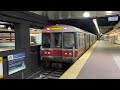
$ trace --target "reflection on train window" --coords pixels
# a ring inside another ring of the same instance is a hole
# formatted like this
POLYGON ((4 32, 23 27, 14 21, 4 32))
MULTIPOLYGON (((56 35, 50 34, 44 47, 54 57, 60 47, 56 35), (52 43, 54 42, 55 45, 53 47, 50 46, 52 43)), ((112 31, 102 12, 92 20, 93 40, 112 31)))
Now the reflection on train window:
POLYGON ((63 37, 64 35, 63 39, 64 37, 64 48, 66 48, 70 49, 74 47, 75 47, 75 43, 74 39, 75 41, 74 37, 74 33, 64 33, 63 37))
POLYGON ((42 36, 42 44, 43 46, 41 47, 46 48, 50 48, 51 36, 51 34, 49 33, 43 33, 42 36))
MULTIPOLYGON (((4 22, 5 24, 4 25, 0 24, 0 52, 3 51, 14 50, 15 48, 15 34, 14 27, 13 23, 4 22)), ((0 22, 1 22, 1 21, 0 20, 0 22)), ((3 23, 3 22, 2 21, 2 23, 3 23)))
POLYGON ((57 48, 61 48, 61 42, 62 44, 61 39, 61 33, 54 33, 54 47, 57 48))

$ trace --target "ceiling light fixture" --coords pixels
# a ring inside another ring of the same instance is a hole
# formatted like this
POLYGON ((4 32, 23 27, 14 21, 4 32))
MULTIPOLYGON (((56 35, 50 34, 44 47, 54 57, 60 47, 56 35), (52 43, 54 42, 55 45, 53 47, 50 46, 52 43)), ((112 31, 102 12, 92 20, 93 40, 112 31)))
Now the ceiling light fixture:
POLYGON ((9 25, 8 30, 9 31, 11 31, 11 27, 9 25))
POLYGON ((100 33, 100 31, 98 26, 97 21, 96 19, 93 19, 93 21, 97 29, 98 33, 99 35, 100 33))
POLYGON ((6 26, 4 25, 0 25, 0 28, 4 28, 6 26))
POLYGON ((113 12, 111 11, 106 11, 107 14, 111 14, 113 12))
POLYGON ((90 17, 90 16, 89 12, 85 12, 83 15, 83 17, 90 17))

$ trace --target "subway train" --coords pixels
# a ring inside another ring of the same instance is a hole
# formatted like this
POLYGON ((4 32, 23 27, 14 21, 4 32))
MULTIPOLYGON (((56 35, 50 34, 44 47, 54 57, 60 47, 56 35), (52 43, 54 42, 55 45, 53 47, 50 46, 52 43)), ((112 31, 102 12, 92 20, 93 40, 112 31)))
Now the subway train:
POLYGON ((41 59, 42 61, 51 62, 60 62, 73 63, 84 53, 96 42, 97 38, 97 36, 93 34, 78 28, 70 25, 64 25, 60 24, 62 25, 54 25, 47 27, 42 30, 42 37, 41 54, 41 59))

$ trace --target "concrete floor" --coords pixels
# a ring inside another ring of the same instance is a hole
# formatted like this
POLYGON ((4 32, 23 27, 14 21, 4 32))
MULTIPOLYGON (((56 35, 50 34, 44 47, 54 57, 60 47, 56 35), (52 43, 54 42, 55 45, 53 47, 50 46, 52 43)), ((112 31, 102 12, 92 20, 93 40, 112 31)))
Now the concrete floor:
POLYGON ((76 78, 77 79, 120 79, 120 45, 111 44, 110 42, 106 41, 99 41, 96 47, 89 58, 76 78))

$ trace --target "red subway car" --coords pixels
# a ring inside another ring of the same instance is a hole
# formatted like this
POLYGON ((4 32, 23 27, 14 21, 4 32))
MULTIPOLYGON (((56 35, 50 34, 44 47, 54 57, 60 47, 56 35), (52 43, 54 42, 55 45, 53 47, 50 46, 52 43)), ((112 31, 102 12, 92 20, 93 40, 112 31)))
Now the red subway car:
POLYGON ((41 56, 41 60, 50 62, 54 61, 55 62, 64 62, 73 63, 87 50, 94 44, 97 39, 97 36, 95 35, 78 28, 77 28, 73 26, 67 25, 55 25, 48 27, 42 30, 42 39, 41 56))

